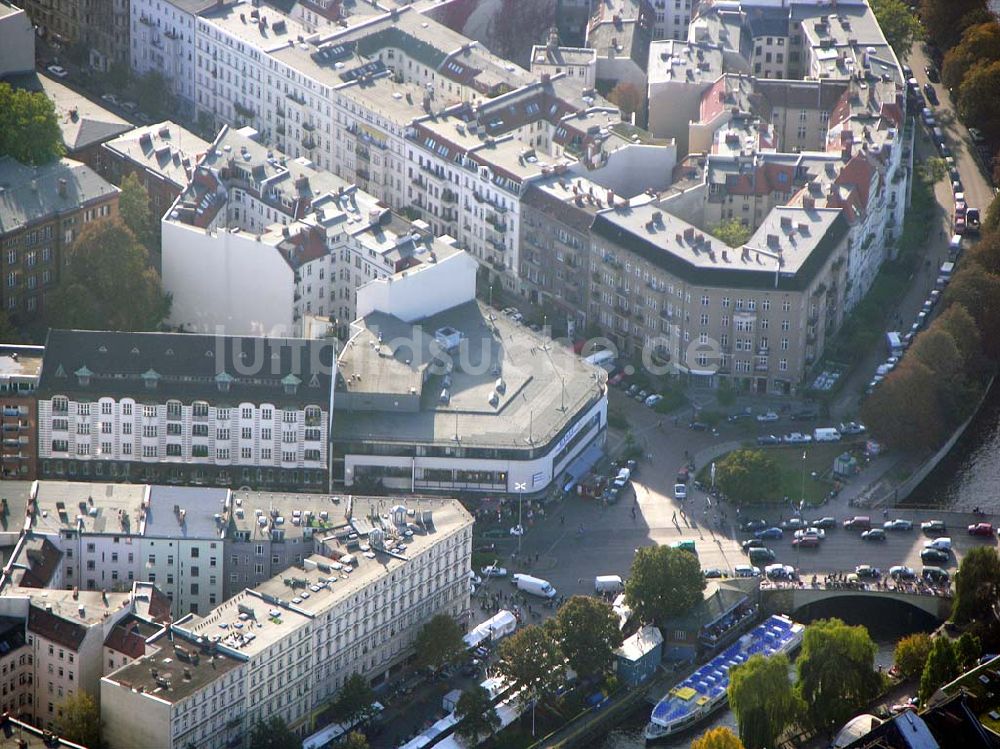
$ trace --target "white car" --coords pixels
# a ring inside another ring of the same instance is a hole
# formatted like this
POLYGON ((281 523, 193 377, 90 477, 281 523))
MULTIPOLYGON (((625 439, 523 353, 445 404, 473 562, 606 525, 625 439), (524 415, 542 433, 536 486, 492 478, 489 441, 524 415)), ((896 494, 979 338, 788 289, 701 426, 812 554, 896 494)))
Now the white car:
POLYGON ((736 565, 734 568, 734 576, 742 578, 759 577, 761 573, 760 569, 756 566, 744 565, 736 565))
POLYGON ((849 422, 845 423, 840 423, 838 430, 843 435, 853 435, 865 433, 866 429, 864 425, 857 422, 849 422))
POLYGON ((768 565, 764 568, 765 575, 769 578, 774 579, 784 579, 791 580, 795 578, 796 574, 794 567, 785 564, 776 563, 768 565))
POLYGON ((674 486, 674 495, 675 499, 680 500, 685 500, 687 496, 687 488, 686 484, 682 483, 676 483, 674 486))
POLYGON ((812 436, 798 432, 793 432, 786 435, 782 438, 784 443, 789 444, 804 444, 812 442, 812 436))
POLYGON ((912 531, 913 525, 911 521, 898 518, 884 522, 883 527, 885 530, 894 531, 912 531))
POLYGON ((50 65, 45 69, 53 76, 62 79, 66 78, 68 75, 68 71, 64 68, 60 66, 56 65, 50 65))
POLYGON ((519 537, 524 535, 524 529, 522 525, 517 525, 509 529, 511 536, 519 537))
POLYGON ((470 570, 469 575, 470 582, 476 585, 480 585, 482 582, 482 578, 478 575, 472 570, 470 570))
POLYGON ((780 417, 774 411, 770 411, 765 413, 757 415, 756 420, 761 423, 765 423, 778 421, 780 417))
POLYGON ((118 98, 113 94, 109 93, 101 96, 101 100, 107 103, 114 105, 118 105, 118 98))
POLYGON ((650 408, 654 408, 659 403, 663 400, 663 396, 659 394, 652 394, 646 398, 644 402, 646 406, 650 408))
POLYGON ((916 573, 913 568, 902 565, 894 566, 889 569, 889 575, 894 579, 913 579, 916 577, 916 573))
POLYGON ((494 565, 490 565, 485 567, 481 568, 481 573, 484 578, 499 577, 506 577, 508 574, 508 569, 494 565))
POLYGON ((817 527, 809 527, 804 529, 796 530, 793 538, 800 539, 806 536, 810 536, 815 537, 821 540, 825 538, 825 530, 817 527))

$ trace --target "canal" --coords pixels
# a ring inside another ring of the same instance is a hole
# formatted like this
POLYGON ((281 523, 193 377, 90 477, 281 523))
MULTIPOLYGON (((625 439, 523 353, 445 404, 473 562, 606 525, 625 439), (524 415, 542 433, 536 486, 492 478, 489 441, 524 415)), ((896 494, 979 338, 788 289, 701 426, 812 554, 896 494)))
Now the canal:
MULTIPOLYGON (((924 612, 895 601, 867 598, 854 600, 840 598, 798 611, 792 618, 803 623, 835 616, 850 624, 861 624, 867 627, 877 645, 876 664, 886 670, 892 665, 895 644, 903 636, 919 631, 930 631, 939 623, 924 612)), ((594 749, 645 749, 643 731, 649 716, 651 705, 632 715, 624 722, 604 736, 589 745, 594 749)), ((729 709, 725 708, 691 731, 655 744, 656 749, 687 749, 693 739, 710 728, 725 726, 738 733, 735 717, 729 709)), ((794 678, 794 665, 790 676, 794 678)))

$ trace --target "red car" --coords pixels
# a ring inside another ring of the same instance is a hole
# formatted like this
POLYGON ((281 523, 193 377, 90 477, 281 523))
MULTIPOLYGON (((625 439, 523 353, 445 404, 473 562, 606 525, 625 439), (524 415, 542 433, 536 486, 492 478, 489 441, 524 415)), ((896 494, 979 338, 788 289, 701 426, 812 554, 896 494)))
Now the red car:
POLYGON ((793 546, 801 548, 815 548, 820 546, 820 539, 814 535, 805 535, 804 537, 793 539, 793 546))
POLYGON ((982 522, 974 524, 968 526, 968 534, 976 536, 992 536, 994 532, 992 524, 985 522, 982 522))

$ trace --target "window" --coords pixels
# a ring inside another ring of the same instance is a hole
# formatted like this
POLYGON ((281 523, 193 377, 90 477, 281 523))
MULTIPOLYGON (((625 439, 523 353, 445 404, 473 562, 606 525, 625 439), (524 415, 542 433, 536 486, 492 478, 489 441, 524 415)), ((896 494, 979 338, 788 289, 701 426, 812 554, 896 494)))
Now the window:
POLYGON ((790 324, 788 320, 783 320, 781 324, 781 330, 786 332, 791 329, 790 328, 790 324))
POLYGON ((182 454, 182 448, 181 444, 177 443, 168 443, 166 446, 166 455, 172 457, 180 457, 182 454))
POLYGON ((240 456, 242 460, 248 460, 252 459, 252 448, 248 447, 242 447, 240 450, 240 456))
POLYGON ((261 411, 261 419, 269 422, 272 418, 272 409, 268 408, 263 408, 261 411))

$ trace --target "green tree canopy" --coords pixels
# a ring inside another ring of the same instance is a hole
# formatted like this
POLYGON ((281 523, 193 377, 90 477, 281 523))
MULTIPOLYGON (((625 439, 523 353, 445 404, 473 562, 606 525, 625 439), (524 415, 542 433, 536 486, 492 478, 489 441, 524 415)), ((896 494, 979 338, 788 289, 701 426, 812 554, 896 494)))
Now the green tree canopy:
POLYGON ((874 661, 877 648, 864 626, 849 626, 839 619, 817 620, 806 627, 801 653, 796 663, 798 675, 797 689, 808 708, 809 719, 815 727, 828 729, 841 725, 877 694, 881 684, 881 676, 876 672, 874 661))
POLYGON ((775 746, 777 739, 783 731, 803 714, 804 705, 793 689, 788 677, 789 661, 785 655, 781 654, 766 658, 756 654, 743 664, 731 669, 728 691, 730 705, 737 719, 742 743, 747 749, 769 749, 775 746))
POLYGON ((870 4, 886 39, 900 60, 905 60, 909 55, 911 45, 922 37, 923 30, 919 20, 903 0, 870 0, 870 4))
POLYGON ((266 721, 259 720, 255 723, 251 732, 249 742, 249 749, 301 749, 302 741, 296 734, 289 729, 283 718, 275 716, 266 721))
POLYGON ((146 331, 157 330, 169 313, 171 299, 161 291, 159 274, 149 265, 148 253, 122 221, 116 218, 87 223, 71 248, 60 285, 47 300, 47 320, 52 327, 98 330, 146 331))
POLYGON ((691 744, 690 749, 745 749, 744 745, 740 740, 728 727, 722 726, 710 729, 694 740, 691 744))
POLYGON ((154 247, 154 232, 152 216, 149 205, 149 196, 148 192, 135 173, 130 173, 121 181, 119 199, 119 210, 122 221, 133 233, 142 245, 149 249, 154 247))
POLYGON ((375 701, 375 695, 368 683, 359 673, 352 673, 345 681, 332 704, 333 711, 340 722, 351 725, 369 718, 372 714, 372 705, 375 701))
POLYGON ((337 744, 342 749, 370 749, 370 744, 365 734, 359 731, 352 731, 347 734, 345 738, 337 744))
POLYGON ((993 607, 1000 594, 1000 558, 993 547, 983 546, 974 546, 962 559, 954 580, 954 592, 952 612, 952 620, 959 624, 965 624, 977 619, 984 619, 993 615, 993 607))
POLYGON ((958 90, 958 111, 962 120, 969 125, 979 128, 990 142, 996 142, 1000 136, 1000 97, 995 96, 996 91, 1000 90, 1000 59, 989 62, 984 62, 974 65, 966 74, 958 90))
POLYGON ((168 82, 164 76, 157 70, 151 70, 142 76, 136 81, 135 88, 139 108, 144 112, 157 119, 171 114, 174 104, 174 100, 170 90, 168 82))
POLYGON ((895 448, 914 451, 923 451, 936 446, 941 442, 944 432, 945 419, 940 410, 938 385, 932 370, 908 355, 862 403, 861 417, 876 438, 895 448), (921 408, 912 408, 913 403, 919 403, 921 408))
POLYGON ((59 706, 59 711, 56 722, 57 734, 72 742, 91 749, 98 749, 101 745, 101 734, 102 724, 100 710, 93 698, 83 690, 78 690, 66 698, 59 706))
POLYGON ((491 701, 489 693, 481 685, 477 685, 462 694, 457 703, 455 711, 456 717, 461 721, 456 728, 456 732, 472 745, 477 745, 483 736, 491 736, 501 727, 502 722, 491 701))
POLYGON ((614 662, 613 650, 622 644, 622 635, 618 625, 618 618, 614 613, 611 606, 604 601, 590 596, 573 596, 561 606, 553 620, 556 636, 562 651, 568 659, 570 667, 582 678, 601 675, 609 670, 614 662))
POLYGON ((956 678, 960 672, 954 646, 948 638, 944 636, 934 637, 929 655, 920 679, 919 691, 918 693, 922 703, 926 701, 937 689, 956 678))
POLYGON ((563 663, 564 657, 558 646, 543 628, 535 625, 529 625, 506 639, 501 644, 498 653, 499 658, 497 665, 499 672, 519 688, 525 688, 527 697, 544 701, 551 697, 564 682, 565 670, 563 663))
POLYGON ((922 0, 920 7, 920 15, 929 38, 943 50, 947 50, 957 43, 966 27, 981 17, 976 11, 986 11, 987 0, 922 0))
POLYGON ((37 165, 49 163, 63 154, 62 134, 52 101, 42 92, 31 92, 20 89, 13 89, 8 83, 0 83, 0 156, 7 155, 25 164, 37 165))
POLYGON ((738 505, 745 505, 758 502, 774 500, 780 488, 780 473, 776 463, 765 451, 753 449, 740 449, 729 453, 716 463, 716 484, 730 501, 738 505))
POLYGON ((708 228, 709 233, 726 243, 730 247, 740 247, 748 241, 752 233, 750 227, 743 224, 739 219, 733 218, 724 221, 708 228))
POLYGON ((972 668, 976 666, 982 653, 982 649, 980 638, 970 632, 964 632, 954 644, 954 648, 956 657, 960 671, 964 671, 972 668))
POLYGON ((439 614, 428 621, 418 632, 414 645, 417 665, 423 668, 430 668, 436 671, 448 664, 457 662, 464 655, 466 647, 463 638, 463 630, 452 617, 446 614, 439 614))
POLYGON ((894 662, 899 671, 904 678, 911 679, 919 677, 922 673, 931 649, 931 639, 929 635, 921 632, 910 635, 899 640, 894 651, 894 662))
POLYGON ((682 616, 701 600, 706 583, 697 557, 690 552, 665 546, 652 546, 639 548, 633 561, 629 578, 625 586, 625 593, 628 604, 643 623, 663 623, 671 618, 682 616))
POLYGON ((993 22, 973 25, 965 30, 959 43, 946 53, 944 58, 941 73, 942 83, 949 88, 958 90, 968 72, 974 65, 1000 60, 1000 23, 993 22))

